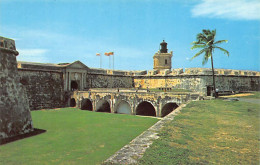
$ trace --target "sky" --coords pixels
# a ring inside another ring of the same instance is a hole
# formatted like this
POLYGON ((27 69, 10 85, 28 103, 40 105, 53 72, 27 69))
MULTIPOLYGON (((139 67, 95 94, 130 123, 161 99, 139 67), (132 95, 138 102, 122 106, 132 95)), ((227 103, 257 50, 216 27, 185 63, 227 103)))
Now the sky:
POLYGON ((163 39, 168 43, 168 50, 173 51, 172 64, 172 68, 189 68, 196 67, 211 68, 210 60, 207 64, 202 65, 202 55, 192 60, 189 60, 200 50, 191 50, 191 43, 196 40, 196 35, 204 29, 217 30, 216 40, 228 40, 228 43, 224 43, 219 46, 229 51, 230 55, 229 57, 220 51, 215 51, 213 55, 215 68, 249 70, 260 71, 260 0, 203 0, 36 0, 0 0, 0 36, 14 39, 16 42, 16 47, 20 54, 17 58, 18 61, 24 61, 50 63, 60 63, 73 62, 79 60, 89 67, 96 68, 100 68, 100 57, 95 53, 101 53, 102 64, 101 68, 112 69, 112 57, 110 57, 111 66, 109 66, 109 57, 103 55, 106 52, 114 52, 114 69, 121 70, 153 70, 153 56, 159 49, 160 44, 163 39))

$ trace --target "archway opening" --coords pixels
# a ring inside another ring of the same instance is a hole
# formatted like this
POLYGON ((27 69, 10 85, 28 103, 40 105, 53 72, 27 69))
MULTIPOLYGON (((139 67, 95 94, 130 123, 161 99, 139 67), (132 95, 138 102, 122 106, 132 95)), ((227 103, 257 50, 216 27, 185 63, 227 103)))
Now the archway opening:
POLYGON ((78 89, 78 83, 75 81, 71 81, 71 90, 73 91, 78 89))
POLYGON ((211 95, 213 88, 212 86, 207 86, 207 96, 211 96, 211 95))
POLYGON ((131 108, 128 102, 127 102, 123 100, 122 100, 118 102, 115 107, 115 111, 116 113, 125 114, 131 114, 131 108))
POLYGON ((108 101, 104 100, 102 100, 98 102, 96 107, 96 111, 99 112, 106 112, 111 113, 110 104, 109 105, 108 101))
POLYGON ((136 115, 151 116, 156 116, 156 112, 154 107, 151 103, 144 101, 142 102, 137 106, 136 111, 136 115))
POLYGON ((168 103, 164 105, 161 112, 161 117, 164 117, 176 109, 178 106, 176 103, 168 103))
POLYGON ((92 102, 88 99, 83 99, 81 105, 81 110, 87 110, 92 111, 93 109, 92 102))
POLYGON ((70 101, 70 107, 75 107, 76 105, 76 100, 73 98, 71 98, 70 101))

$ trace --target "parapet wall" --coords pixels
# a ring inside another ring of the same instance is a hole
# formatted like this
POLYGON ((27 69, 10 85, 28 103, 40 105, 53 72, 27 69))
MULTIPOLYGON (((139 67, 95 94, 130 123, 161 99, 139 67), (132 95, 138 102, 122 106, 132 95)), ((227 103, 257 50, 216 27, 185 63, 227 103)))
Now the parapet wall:
MULTIPOLYGON (((225 75, 229 76, 229 75, 231 76, 235 75, 236 76, 260 76, 260 72, 254 71, 240 70, 224 69, 214 69, 214 73, 217 75, 225 75)), ((212 70, 209 68, 185 68, 185 70, 184 74, 197 75, 212 75, 212 70)))
MULTIPOLYGON (((212 71, 211 68, 185 68, 185 70, 182 68, 179 68, 175 69, 171 69, 173 70, 167 69, 155 70, 151 70, 147 71, 139 72, 139 74, 135 74, 133 75, 140 76, 167 76, 186 75, 212 75, 212 71)), ((219 75, 234 76, 260 76, 260 72, 255 71, 241 70, 223 69, 214 69, 214 71, 215 75, 219 75)))
MULTIPOLYGON (((135 87, 148 88, 172 88, 185 89, 193 91, 199 92, 202 94, 206 94, 207 90, 207 86, 212 86, 213 82, 212 77, 212 75, 186 75, 182 74, 184 75, 168 76, 135 76, 134 79, 134 83, 135 87)), ((216 88, 218 88, 220 92, 221 91, 260 91, 260 76, 246 76, 224 75, 217 75, 215 76, 216 82, 216 88)))
POLYGON ((107 75, 111 75, 124 76, 128 76, 133 75, 133 71, 129 71, 117 70, 106 69, 94 68, 90 68, 88 71, 89 74, 94 74, 107 75))
POLYGON ((33 110, 62 107, 65 105, 64 91, 63 80, 63 76, 62 72, 56 71, 46 71, 33 69, 23 69, 19 68, 18 71, 20 77, 20 81, 26 89, 26 90, 29 100, 30 109, 33 110))
POLYGON ((134 84, 133 79, 133 77, 131 76, 112 75, 104 74, 105 75, 96 74, 88 74, 87 77, 86 81, 88 88, 132 88, 134 84))

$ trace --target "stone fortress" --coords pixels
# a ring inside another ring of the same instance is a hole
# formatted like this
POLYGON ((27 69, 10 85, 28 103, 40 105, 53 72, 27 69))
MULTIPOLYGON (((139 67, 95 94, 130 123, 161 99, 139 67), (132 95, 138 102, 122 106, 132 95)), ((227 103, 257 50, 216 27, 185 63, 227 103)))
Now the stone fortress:
MULTIPOLYGON (((157 88, 166 91, 170 89, 183 89, 198 93, 201 96, 210 96, 212 93, 212 71, 208 68, 197 68, 173 69, 171 68, 172 52, 168 53, 167 44, 164 40, 161 44, 161 49, 153 55, 154 63, 153 70, 143 71, 128 71, 90 68, 81 62, 77 61, 70 63, 63 63, 55 64, 17 61, 18 73, 20 77, 20 82, 25 88, 28 96, 30 108, 32 110, 63 107, 65 106, 69 106, 73 91, 88 91, 89 89, 104 88, 109 89, 113 88, 128 89, 137 89, 135 88, 148 89, 157 88)), ((220 92, 260 91, 260 72, 254 71, 248 71, 225 69, 215 69, 216 81, 216 86, 220 92)))
MULTIPOLYGON (((198 100, 212 95, 212 69, 202 68, 171 69, 172 51, 168 54, 167 44, 164 40, 161 44, 161 49, 153 55, 154 63, 153 70, 145 71, 129 71, 102 69, 90 68, 81 62, 77 61, 70 63, 61 63, 57 64, 16 61, 17 52, 15 46, 15 42, 10 39, 0 37, 0 78, 1 82, 0 95, 0 132, 0 139, 26 133, 32 131, 33 127, 29 110, 50 109, 72 106, 76 106, 84 110, 88 110, 100 112, 121 113, 125 114, 142 115, 164 117, 180 105, 190 100, 198 100), (178 89, 182 92, 170 92, 171 89, 178 89), (157 91, 150 90, 157 89, 157 91)), ((215 69, 216 81, 216 86, 220 92, 225 93, 251 91, 260 91, 260 72, 254 71, 249 71, 222 69, 215 69)))
MULTIPOLYGON (((129 89, 138 88, 147 89, 156 88, 164 90, 173 89, 183 89, 199 93, 202 96, 208 96, 212 95, 212 71, 208 68, 197 68, 173 69, 171 68, 172 52, 168 53, 167 44, 164 40, 161 44, 161 49, 153 55, 154 63, 153 70, 145 71, 127 71, 90 68, 78 60, 72 63, 64 63, 54 64, 44 63, 26 62, 18 61, 18 72, 20 77, 20 81, 26 88, 29 99, 30 107, 31 110, 62 107, 70 105, 71 91, 88 91, 89 89, 102 88, 120 88, 129 89)), ((226 69, 215 69, 216 81, 216 86, 220 92, 228 92, 255 91, 260 91, 260 72, 254 71, 249 71, 226 69)))

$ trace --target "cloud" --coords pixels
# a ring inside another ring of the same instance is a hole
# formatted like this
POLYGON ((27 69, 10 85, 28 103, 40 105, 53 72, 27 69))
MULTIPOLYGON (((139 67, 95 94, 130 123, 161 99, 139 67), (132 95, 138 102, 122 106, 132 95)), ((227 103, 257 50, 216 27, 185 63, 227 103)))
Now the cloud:
POLYGON ((204 16, 206 17, 210 17, 223 18, 237 20, 260 20, 260 1, 258 0, 228 0, 230 1, 222 0, 202 0, 202 2, 194 6, 194 7, 191 12, 194 17, 204 16))
POLYGON ((46 55, 46 53, 49 51, 46 49, 18 49, 19 55, 17 58, 18 61, 22 61, 37 62, 47 62, 49 61, 46 55))

